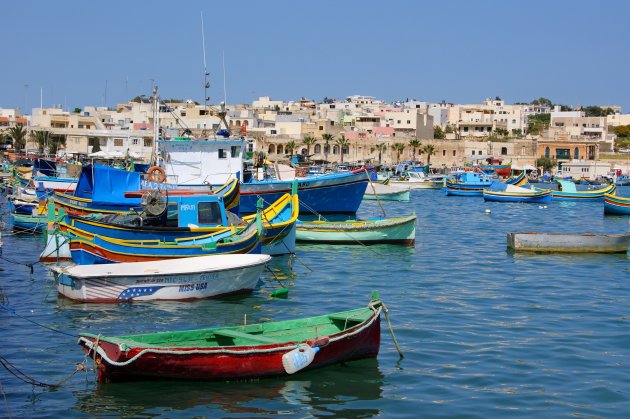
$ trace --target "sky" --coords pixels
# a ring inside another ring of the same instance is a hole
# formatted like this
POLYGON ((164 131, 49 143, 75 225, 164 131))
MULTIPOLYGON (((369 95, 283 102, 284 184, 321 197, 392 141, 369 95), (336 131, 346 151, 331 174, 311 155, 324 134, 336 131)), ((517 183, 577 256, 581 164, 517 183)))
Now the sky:
POLYGON ((625 0, 476 0, 393 0, 387 1, 359 0, 181 1, 146 0, 76 1, 27 0, 3 2, 0 30, 4 55, 0 67, 0 108, 38 108, 59 105, 68 111, 87 106, 114 106, 140 95, 150 95, 152 83, 158 85, 161 98, 191 99, 203 103, 204 60, 201 17, 203 13, 206 63, 210 85, 210 103, 249 103, 264 95, 283 102, 305 98, 320 102, 325 98, 343 99, 352 95, 365 95, 388 101, 412 99, 431 102, 474 103, 499 96, 508 103, 528 102, 544 96, 556 104, 591 106, 619 105, 630 114, 630 33, 627 23, 630 13, 630 2, 625 0))

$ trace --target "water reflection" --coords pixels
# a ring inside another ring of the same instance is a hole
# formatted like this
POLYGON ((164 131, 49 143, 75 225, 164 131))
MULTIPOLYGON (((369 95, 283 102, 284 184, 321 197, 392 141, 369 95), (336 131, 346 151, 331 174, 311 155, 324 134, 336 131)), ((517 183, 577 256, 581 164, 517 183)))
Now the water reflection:
POLYGON ((240 382, 138 382, 97 385, 93 392, 77 392, 74 409, 90 416, 114 414, 122 416, 152 417, 156 411, 190 415, 215 413, 208 416, 243 415, 299 415, 328 414, 346 418, 371 417, 381 414, 381 410, 375 407, 365 407, 366 403, 355 403, 381 399, 384 378, 375 359, 352 362, 301 373, 291 377, 240 382))

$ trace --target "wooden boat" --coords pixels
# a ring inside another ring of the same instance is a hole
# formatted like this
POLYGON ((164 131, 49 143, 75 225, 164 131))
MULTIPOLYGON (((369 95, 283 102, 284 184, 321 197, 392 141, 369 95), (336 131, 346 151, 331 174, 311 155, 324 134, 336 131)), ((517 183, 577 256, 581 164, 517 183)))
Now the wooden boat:
POLYGON ((625 197, 621 197, 609 194, 604 194, 604 214, 626 215, 630 215, 630 198, 625 197))
POLYGON ((44 214, 37 214, 37 211, 34 211, 34 213, 29 215, 15 212, 10 212, 10 222, 14 229, 18 230, 36 232, 43 232, 47 225, 47 216, 44 214))
POLYGON ((372 182, 368 185, 363 198, 365 200, 376 200, 393 201, 408 202, 410 199, 410 187, 393 185, 376 182, 372 182))
MULTIPOLYGON (((366 169, 361 169, 349 172, 331 173, 317 176, 298 178, 298 191, 300 203, 300 210, 301 214, 348 213, 356 213, 362 201, 369 179, 366 169)), ((292 190, 293 180, 266 179, 268 180, 251 180, 240 185, 240 211, 245 214, 256 212, 258 198, 262 197, 266 205, 277 200, 282 195, 292 190)))
POLYGON ((353 220, 337 222, 325 221, 297 222, 296 241, 301 242, 343 244, 399 244, 411 246, 415 245, 415 230, 416 214, 404 217, 360 220, 353 220))
POLYGON ((96 361, 99 382, 116 382, 134 380, 174 379, 179 380, 233 380, 285 376, 297 369, 311 369, 358 359, 377 357, 380 346, 380 317, 382 306, 376 291, 367 307, 314 317, 238 326, 119 336, 112 337, 86 333, 80 334, 79 343, 90 357, 96 361), (300 351, 316 352, 313 358, 305 358, 300 351))
POLYGON ((424 172, 408 171, 404 179, 405 180, 392 180, 390 184, 398 186, 403 186, 407 187, 411 189, 441 189, 444 185, 444 178, 438 176, 426 175, 424 172))
POLYGON ((483 190, 483 196, 485 201, 504 202, 515 202, 538 203, 549 203, 552 199, 552 191, 543 191, 516 186, 509 184, 503 184, 504 187, 493 188, 493 186, 483 190))
MULTIPOLYGON (((143 206, 142 214, 135 212, 124 214, 105 215, 95 214, 87 217, 67 216, 60 229, 65 230, 68 226, 82 232, 117 240, 155 240, 170 242, 181 239, 189 239, 231 228, 240 231, 257 216, 254 214, 240 219, 225 209, 221 196, 204 194, 172 195, 163 196, 158 192, 154 192, 166 207, 157 211, 155 216, 150 216, 150 207, 143 206)), ((297 194, 285 194, 262 212, 264 232, 262 253, 274 255, 295 253, 295 226, 299 212, 299 203, 297 194)))
POLYGON ((498 176, 502 176, 506 177, 510 175, 511 171, 511 162, 507 164, 502 164, 502 159, 493 157, 485 158, 487 164, 480 164, 476 165, 472 163, 465 163, 465 170, 470 171, 481 170, 484 172, 491 174, 495 174, 498 176))
POLYGON ((53 199, 57 208, 63 208, 67 214, 79 216, 87 216, 95 213, 108 214, 118 214, 125 213, 131 210, 142 211, 142 195, 146 190, 145 186, 152 186, 156 189, 164 190, 171 195, 188 195, 196 193, 212 193, 223 198, 226 209, 234 212, 238 210, 240 195, 240 189, 238 180, 233 178, 217 189, 212 192, 207 184, 204 190, 198 189, 183 189, 175 185, 154 182, 149 185, 141 179, 141 173, 131 172, 102 165, 94 164, 83 167, 74 195, 57 192, 54 193, 53 199))
POLYGON ((558 191, 552 191, 553 200, 578 201, 582 201, 603 200, 605 194, 616 195, 616 187, 613 183, 599 189, 587 190, 577 190, 575 183, 571 181, 563 180, 555 180, 558 184, 558 191))
POLYGON ((262 245, 262 221, 259 226, 258 219, 249 223, 247 227, 239 231, 234 228, 228 228, 204 235, 191 238, 177 239, 171 242, 167 242, 156 240, 118 240, 96 235, 89 234, 67 226, 67 231, 74 236, 70 240, 69 246, 73 263, 83 264, 155 261, 165 259, 172 259, 206 255, 261 253, 262 245))
POLYGON ((518 251, 545 252, 588 253, 626 253, 630 242, 630 234, 561 234, 526 232, 511 232, 507 234, 507 244, 509 248, 518 251))
POLYGON ((256 254, 240 254, 236 255, 201 256, 184 259, 102 265, 53 266, 51 270, 54 276, 58 293, 73 300, 84 302, 112 302, 158 300, 185 300, 202 299, 251 291, 255 288, 266 263, 272 258, 268 255, 256 254))

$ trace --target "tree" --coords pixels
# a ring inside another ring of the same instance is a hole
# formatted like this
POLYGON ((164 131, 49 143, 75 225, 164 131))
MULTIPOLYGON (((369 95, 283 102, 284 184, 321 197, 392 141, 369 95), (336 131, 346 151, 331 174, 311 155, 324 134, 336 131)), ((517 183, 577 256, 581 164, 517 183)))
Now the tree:
POLYGON ((542 97, 541 98, 533 100, 531 103, 532 105, 536 105, 545 106, 551 108, 553 105, 552 101, 546 98, 542 97))
POLYGON ((341 135, 336 141, 340 148, 341 159, 341 163, 343 163, 344 159, 344 152, 346 151, 349 144, 349 140, 345 138, 344 134, 341 134, 341 135))
POLYGON ((296 149, 297 145, 295 141, 291 140, 285 146, 287 153, 287 154, 292 155, 294 150, 296 149))
POLYGON ((610 132, 611 131, 618 137, 623 138, 630 137, 630 125, 621 125, 619 126, 615 126, 610 128, 610 132))
POLYGON ((417 139, 413 139, 409 141, 410 148, 411 146, 412 148, 412 153, 413 159, 415 162, 416 153, 416 149, 421 147, 422 146, 421 142, 417 139))
POLYGON ((427 164, 431 164, 430 163, 431 156, 435 153, 435 148, 433 145, 429 144, 425 146, 424 146, 422 150, 426 155, 427 153, 427 164))
POLYGON ((585 116, 590 117, 590 116, 599 117, 608 116, 606 115, 614 114, 614 110, 613 109, 609 107, 605 109, 598 106, 588 106, 582 109, 585 113, 585 116))
POLYGON ((376 148, 379 152, 378 161, 379 159, 379 164, 381 164, 382 153, 387 150, 387 144, 384 143, 380 143, 376 145, 376 148))
POLYGON ((49 143, 49 131, 43 131, 39 130, 41 131, 36 131, 34 132, 34 136, 36 140, 38 148, 38 153, 43 154, 49 143))
POLYGON ((14 148, 18 151, 23 149, 26 143, 26 135, 27 133, 25 128, 21 125, 16 125, 8 130, 9 136, 13 139, 14 148))
POLYGON ((98 138, 94 137, 90 137, 88 140, 88 145, 91 146, 92 146, 91 152, 94 153, 100 151, 100 142, 98 138))
POLYGON ((331 134, 326 133, 322 135, 322 138, 324 142, 324 154, 326 162, 328 161, 328 156, 330 149, 330 143, 333 139, 334 138, 332 134, 331 134))
POLYGON ((444 139, 445 137, 445 135, 442 129, 439 125, 438 125, 434 127, 434 139, 444 139))
POLYGON ((450 124, 447 124, 445 129, 445 133, 453 133, 455 130, 453 126, 449 123, 450 124))
POLYGON ((405 148, 406 147, 404 143, 395 143, 392 145, 392 149, 397 152, 397 162, 400 162, 400 155, 405 148))
POLYGON ((543 157, 536 159, 536 166, 538 167, 542 167, 544 171, 549 171, 553 168, 557 166, 557 162, 555 158, 543 157))
POLYGON ((311 145, 315 144, 317 140, 312 136, 310 135, 305 135, 303 140, 302 143, 304 145, 307 147, 307 159, 310 155, 310 149, 311 145))
POLYGON ((73 113, 77 113, 77 114, 81 113, 81 108, 75 107, 73 113))
POLYGON ((65 136, 60 136, 56 137, 52 137, 48 147, 50 155, 56 155, 58 150, 61 146, 65 147, 66 141, 66 140, 65 136))
POLYGON ((550 123, 550 119, 551 115, 547 113, 543 114, 538 114, 532 115, 528 117, 528 133, 534 135, 538 135, 542 133, 545 128, 549 127, 550 123))
POLYGON ((495 129, 495 133, 500 136, 506 137, 509 133, 507 129, 499 127, 495 129))

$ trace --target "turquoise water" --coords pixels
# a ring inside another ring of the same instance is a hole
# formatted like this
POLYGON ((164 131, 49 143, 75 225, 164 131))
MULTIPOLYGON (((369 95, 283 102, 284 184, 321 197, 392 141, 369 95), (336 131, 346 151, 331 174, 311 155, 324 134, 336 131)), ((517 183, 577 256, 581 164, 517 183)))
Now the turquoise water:
MULTIPOLYGON (((438 191, 412 191, 412 203, 382 202, 388 216, 404 215, 414 210, 418 215, 416 248, 389 246, 298 246, 297 258, 275 257, 270 266, 281 282, 291 288, 287 299, 270 299, 270 291, 281 285, 267 272, 257 291, 247 296, 185 303, 79 304, 57 297, 50 274, 38 263, 32 275, 27 267, 0 260, 0 284, 5 305, 17 313, 0 310, 0 355, 36 380, 51 383, 65 379, 85 357, 75 338, 37 326, 23 318, 72 335, 85 331, 108 335, 238 324, 247 316, 247 323, 315 315, 363 306, 369 301, 371 290, 379 290, 390 311, 394 331, 405 357, 400 360, 383 318, 381 351, 377 359, 353 362, 298 374, 289 378, 222 383, 148 382, 97 385, 94 372, 79 372, 57 389, 34 387, 18 380, 0 368, 0 384, 7 401, 0 395, 0 417, 268 417, 272 416, 409 417, 627 417, 630 412, 630 280, 628 255, 520 255, 506 251, 507 231, 586 232, 628 232, 630 217, 603 216, 603 203, 552 203, 543 208, 537 204, 484 203, 482 198, 447 197, 438 191)), ((3 257, 23 263, 35 262, 43 246, 42 238, 25 235, 15 236, 3 229, 3 257)), ((374 216, 381 210, 375 201, 364 201, 359 216, 374 216)), ((630 196, 630 187, 620 189, 620 195, 630 196)), ((6 222, 6 201, 1 207, 6 222)))

